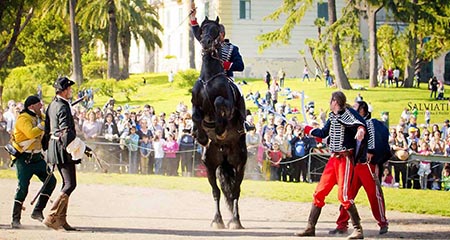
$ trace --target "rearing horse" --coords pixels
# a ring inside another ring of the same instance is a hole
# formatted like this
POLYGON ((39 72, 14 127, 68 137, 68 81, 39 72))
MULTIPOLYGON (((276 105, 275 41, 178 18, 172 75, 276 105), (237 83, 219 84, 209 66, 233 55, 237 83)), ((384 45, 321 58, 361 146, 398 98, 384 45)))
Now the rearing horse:
POLYGON ((219 17, 214 21, 205 18, 200 27, 201 34, 202 56, 203 61, 200 76, 192 90, 192 105, 194 129, 194 134, 197 140, 201 145, 206 146, 203 161, 207 169, 208 180, 212 188, 212 192, 216 206, 216 212, 211 225, 215 228, 225 228, 220 209, 220 190, 217 183, 218 176, 220 184, 228 206, 233 216, 227 227, 231 229, 242 229, 238 208, 238 202, 240 195, 240 186, 244 176, 245 165, 247 160, 247 152, 244 127, 245 115, 245 102, 242 95, 236 85, 226 76, 220 57, 220 34, 219 17))

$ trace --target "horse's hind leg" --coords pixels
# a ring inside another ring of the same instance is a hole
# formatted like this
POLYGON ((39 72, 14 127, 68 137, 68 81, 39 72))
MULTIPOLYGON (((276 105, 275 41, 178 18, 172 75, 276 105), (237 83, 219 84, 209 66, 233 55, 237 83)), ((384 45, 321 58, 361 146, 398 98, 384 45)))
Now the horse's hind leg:
POLYGON ((210 145, 206 150, 206 155, 205 164, 207 168, 207 172, 208 180, 212 188, 212 192, 215 203, 216 208, 216 212, 214 217, 211 223, 211 226, 216 229, 224 229, 225 227, 220 210, 220 190, 217 184, 216 176, 216 172, 217 164, 212 162, 219 161, 216 156, 211 156, 213 155, 217 155, 216 153, 217 151, 215 146, 214 145, 210 145), (212 151, 214 153, 212 154, 211 153, 212 151))
POLYGON ((236 171, 236 181, 233 190, 232 199, 233 197, 232 214, 232 218, 227 224, 229 229, 244 229, 244 228, 241 223, 240 219, 238 202, 239 202, 240 191, 240 187, 243 177, 244 173, 244 169, 236 171))
MULTIPOLYGON (((238 203, 240 195, 241 188, 240 187, 244 177, 245 167, 247 156, 247 152, 245 148, 236 147, 239 151, 236 157, 238 162, 235 162, 235 169, 236 173, 235 178, 235 182, 232 191, 232 197, 233 201, 232 212, 233 217, 228 224, 228 229, 244 229, 240 221, 239 208, 238 203)), ((241 146, 245 146, 245 144, 242 144, 242 141, 245 141, 245 135, 240 138, 241 146)))

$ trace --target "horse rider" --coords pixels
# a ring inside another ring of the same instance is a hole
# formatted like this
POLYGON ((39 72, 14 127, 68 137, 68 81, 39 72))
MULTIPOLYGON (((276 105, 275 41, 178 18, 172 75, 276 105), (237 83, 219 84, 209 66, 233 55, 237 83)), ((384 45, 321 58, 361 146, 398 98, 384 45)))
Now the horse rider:
POLYGON ((67 231, 73 231, 78 230, 67 224, 66 217, 68 207, 69 197, 76 187, 76 170, 75 165, 81 162, 81 158, 83 154, 89 155, 87 151, 91 151, 76 136, 75 123, 71 111, 71 105, 68 100, 72 97, 72 86, 74 82, 66 77, 59 77, 54 84, 56 95, 48 107, 46 114, 45 134, 43 138, 48 140, 43 144, 44 148, 48 148, 47 154, 48 162, 55 164, 61 176, 63 182, 60 194, 54 202, 49 214, 43 221, 46 226, 56 230, 62 227, 67 231))
POLYGON ((51 173, 51 176, 39 196, 38 201, 30 217, 39 221, 43 221, 44 217, 42 212, 46 205, 56 185, 56 179, 50 171, 46 163, 42 154, 42 150, 41 139, 44 133, 44 115, 40 112, 43 105, 37 96, 28 96, 24 103, 24 110, 18 116, 12 136, 12 146, 21 153, 14 158, 12 164, 16 165, 18 181, 18 186, 16 192, 13 210, 11 228, 21 228, 20 218, 23 207, 23 203, 27 195, 31 177, 35 174, 43 183, 51 173))
MULTIPOLYGON (((234 80, 233 76, 233 72, 236 71, 242 72, 244 69, 244 63, 240 54, 238 47, 229 42, 229 39, 225 39, 225 27, 220 23, 220 35, 219 39, 221 44, 221 49, 220 58, 223 64, 224 69, 228 77, 234 80)), ((196 16, 196 9, 194 1, 191 6, 190 15, 189 13, 190 19, 190 24, 192 28, 193 33, 196 39, 199 41, 201 40, 201 36, 200 29, 196 16)))

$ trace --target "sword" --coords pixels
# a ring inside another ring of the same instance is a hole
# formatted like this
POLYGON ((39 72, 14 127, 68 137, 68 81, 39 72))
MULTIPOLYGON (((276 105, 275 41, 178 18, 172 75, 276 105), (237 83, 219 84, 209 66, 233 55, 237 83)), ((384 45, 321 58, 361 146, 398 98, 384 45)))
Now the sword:
POLYGON ((90 149, 85 152, 85 153, 88 157, 92 157, 96 162, 97 164, 104 173, 107 173, 110 165, 105 161, 100 159, 94 151, 89 147, 86 147, 90 149), (102 163, 102 162, 108 167, 106 168, 104 167, 102 163))
POLYGON ((77 99, 71 103, 71 106, 74 106, 80 102, 86 99, 87 99, 87 95, 84 96, 77 99))
POLYGON ((40 189, 39 190, 30 203, 32 206, 34 203, 40 195, 44 190, 50 179, 53 175, 54 170, 55 166, 55 164, 53 164, 51 170, 48 174, 40 189))

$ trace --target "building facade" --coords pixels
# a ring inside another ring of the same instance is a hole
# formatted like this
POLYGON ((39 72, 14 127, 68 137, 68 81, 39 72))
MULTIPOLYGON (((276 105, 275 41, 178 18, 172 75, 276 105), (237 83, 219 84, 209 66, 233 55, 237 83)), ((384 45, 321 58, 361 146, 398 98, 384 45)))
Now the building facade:
MULTIPOLYGON (((260 35, 280 28, 286 21, 283 17, 276 21, 263 20, 282 4, 282 0, 195 0, 199 24, 206 16, 210 19, 220 18, 220 22, 226 27, 226 37, 239 48, 245 64, 244 72, 235 74, 235 77, 262 78, 267 70, 275 75, 282 67, 288 77, 301 77, 306 63, 313 74, 315 65, 305 43, 306 38, 317 38, 318 30, 314 23, 317 18, 322 17, 328 18, 327 1, 315 1, 309 11, 306 12, 301 22, 293 28, 289 44, 275 44, 260 53, 257 48, 262 44, 256 38, 260 35), (305 51, 304 57, 299 53, 305 51)), ((193 49, 189 37, 191 29, 188 16, 192 0, 149 0, 153 5, 158 7, 160 22, 165 29, 161 37, 163 46, 150 53, 146 51, 144 47, 135 43, 132 47, 130 57, 130 69, 131 73, 152 72, 166 72, 190 69, 192 65, 199 70, 201 66, 201 45, 195 40, 193 49), (191 51, 195 52, 192 58, 191 51)), ((354 61, 349 76, 353 78, 368 78, 368 52, 361 51, 354 61)), ((446 76, 450 82, 450 53, 433 61, 431 72, 442 79, 446 76)), ((368 40, 367 23, 362 18, 360 27, 363 38, 363 44, 367 46, 368 40)), ((342 8, 346 6, 346 1, 336 0, 338 18, 342 8)), ((383 24, 385 20, 380 16, 378 25, 383 24)))

